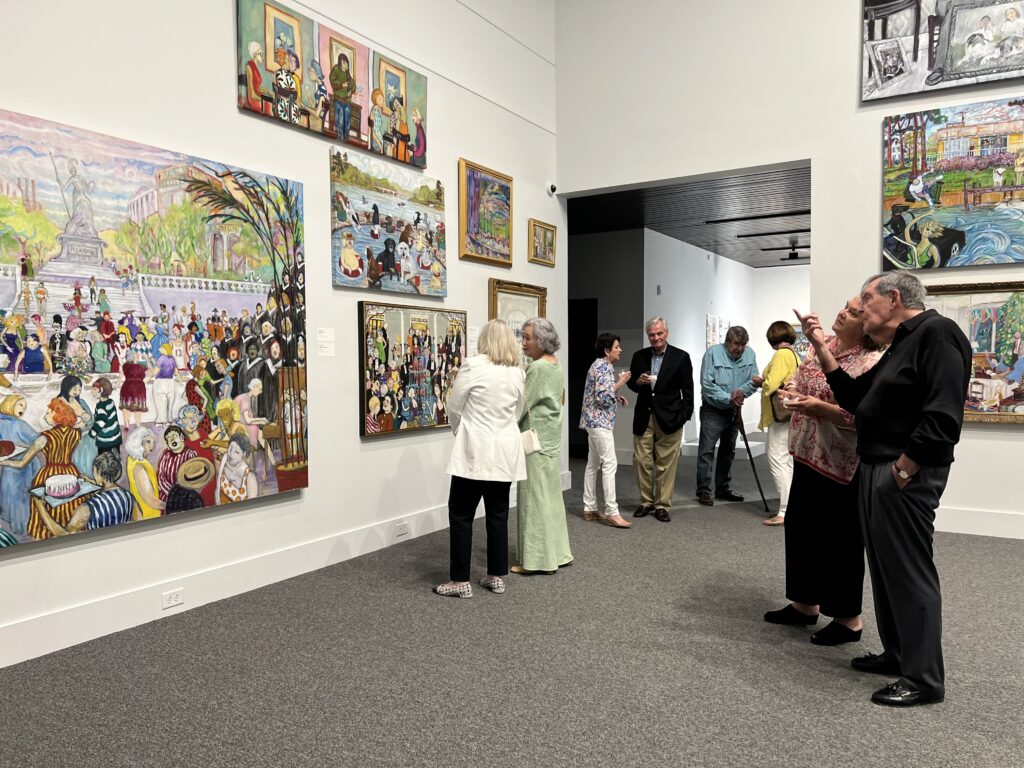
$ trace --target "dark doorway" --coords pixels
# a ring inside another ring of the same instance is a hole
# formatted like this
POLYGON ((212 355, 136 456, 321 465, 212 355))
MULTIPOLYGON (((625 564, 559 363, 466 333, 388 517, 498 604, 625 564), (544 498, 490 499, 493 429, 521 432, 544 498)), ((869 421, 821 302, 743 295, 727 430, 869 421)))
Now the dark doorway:
POLYGON ((568 333, 571 342, 568 354, 569 418, 568 441, 569 457, 586 459, 588 451, 587 433, 579 428, 582 399, 587 373, 595 358, 593 344, 598 334, 598 299, 593 298, 585 299, 570 299, 568 303, 569 312, 568 333))

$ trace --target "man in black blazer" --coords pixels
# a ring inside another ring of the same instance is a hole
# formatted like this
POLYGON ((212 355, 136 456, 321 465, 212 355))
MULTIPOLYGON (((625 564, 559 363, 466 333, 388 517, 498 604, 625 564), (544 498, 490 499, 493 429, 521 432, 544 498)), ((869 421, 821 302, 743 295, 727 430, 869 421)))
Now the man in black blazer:
POLYGON ((669 512, 680 450, 683 426, 692 416, 694 404, 693 373, 689 355, 684 350, 668 345, 669 330, 664 318, 657 316, 647 321, 644 328, 651 346, 634 353, 630 364, 631 377, 626 385, 637 394, 633 426, 634 444, 633 462, 641 495, 641 502, 633 517, 644 517, 653 512, 656 519, 668 523, 671 519, 669 512))

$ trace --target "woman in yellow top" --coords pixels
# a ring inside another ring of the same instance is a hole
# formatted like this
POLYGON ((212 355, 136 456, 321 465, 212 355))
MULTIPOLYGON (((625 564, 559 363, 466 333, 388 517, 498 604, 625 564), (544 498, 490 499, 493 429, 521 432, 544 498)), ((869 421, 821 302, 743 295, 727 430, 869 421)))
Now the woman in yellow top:
POLYGON ((763 521, 765 525, 780 525, 784 523, 793 469, 792 458, 789 451, 789 421, 776 421, 772 412, 771 395, 786 384, 799 367, 800 360, 792 345, 796 340, 796 335, 791 325, 784 321, 776 321, 769 326, 766 337, 775 352, 763 373, 763 383, 761 389, 761 419, 758 427, 767 430, 767 453, 769 466, 780 500, 778 514, 763 521))
POLYGON ((155 438, 149 428, 140 426, 130 433, 125 443, 125 449, 128 455, 127 459, 129 488, 140 508, 144 519, 164 515, 165 502, 159 499, 156 472, 148 457, 155 447, 155 438))

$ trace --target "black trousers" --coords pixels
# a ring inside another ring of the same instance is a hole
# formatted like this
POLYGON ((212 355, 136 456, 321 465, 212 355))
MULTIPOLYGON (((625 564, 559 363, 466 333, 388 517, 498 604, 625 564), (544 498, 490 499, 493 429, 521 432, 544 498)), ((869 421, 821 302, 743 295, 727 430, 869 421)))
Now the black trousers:
POLYGON ((861 614, 862 607, 864 568, 864 548, 858 511, 858 477, 854 477, 850 484, 844 485, 825 476, 800 461, 795 461, 785 521, 786 596, 791 601, 818 606, 824 615, 837 618, 852 618, 861 614))
POLYGON ((485 505, 485 520, 487 536, 487 574, 501 577, 508 573, 508 521, 510 482, 474 480, 452 475, 448 502, 450 531, 450 577, 452 581, 469 581, 472 541, 473 520, 481 498, 485 505))
POLYGON ((941 642, 941 596, 938 574, 933 561, 933 538, 935 513, 949 474, 949 467, 922 467, 902 492, 897 486, 891 470, 892 462, 861 465, 861 493, 860 508, 868 565, 871 573, 877 625, 885 656, 898 663, 903 679, 919 690, 944 696, 944 669, 941 642))

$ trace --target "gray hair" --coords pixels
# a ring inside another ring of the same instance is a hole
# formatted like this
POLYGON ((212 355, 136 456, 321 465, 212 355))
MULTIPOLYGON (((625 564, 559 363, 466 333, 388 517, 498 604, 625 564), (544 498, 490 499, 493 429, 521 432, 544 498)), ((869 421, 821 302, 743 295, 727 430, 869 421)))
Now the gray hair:
POLYGON ((554 354, 561 346, 558 334, 555 328, 551 322, 545 318, 535 317, 525 322, 522 326, 524 330, 528 327, 532 327, 537 343, 545 354, 554 354))
POLYGON ((879 280, 876 291, 879 295, 886 295, 898 290, 901 304, 908 309, 921 310, 925 309, 924 301, 927 291, 916 276, 910 272, 905 270, 878 273, 866 280, 862 287, 862 292, 867 290, 869 285, 875 280, 879 280))
POLYGON ((128 455, 132 458, 139 460, 146 459, 146 452, 143 444, 145 439, 148 437, 155 439, 153 433, 149 428, 142 426, 137 426, 128 436, 125 442, 125 448, 128 455))
POLYGON ((256 54, 262 52, 262 48, 258 42, 254 41, 249 43, 248 50, 250 58, 255 58, 256 54))
POLYGON ((749 335, 746 329, 742 326, 736 325, 729 328, 726 334, 725 339, 726 343, 730 341, 746 345, 749 340, 749 335))
POLYGON ((661 316, 654 316, 646 321, 644 328, 645 333, 649 332, 650 329, 655 325, 659 323, 663 324, 666 332, 669 332, 669 327, 665 319, 661 316))

